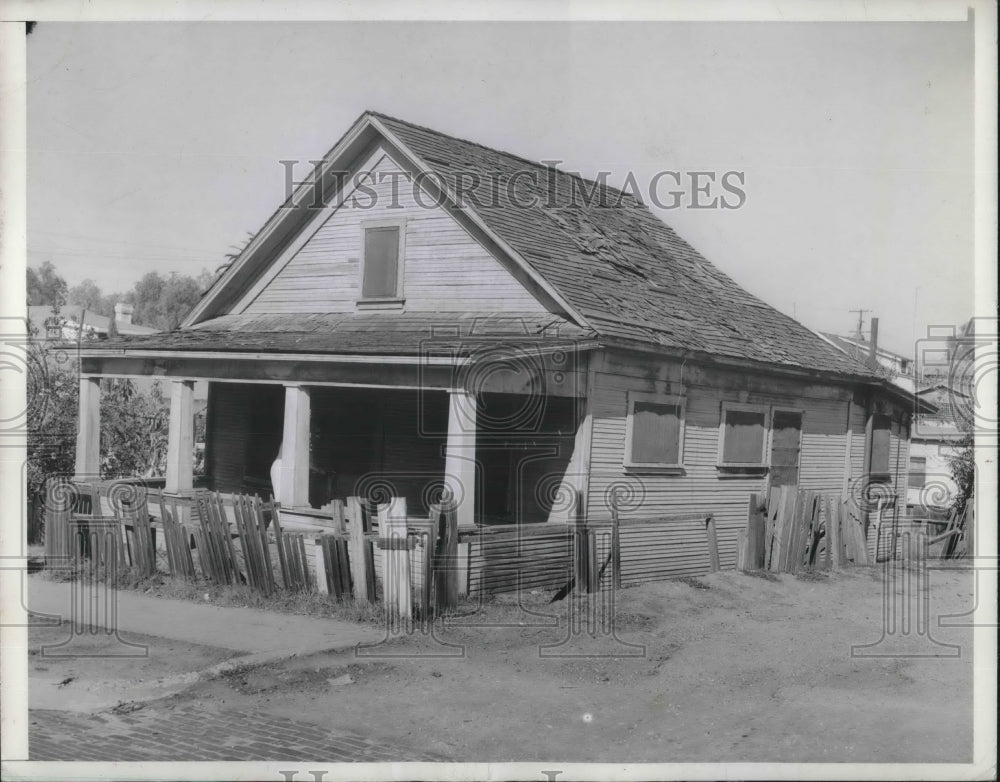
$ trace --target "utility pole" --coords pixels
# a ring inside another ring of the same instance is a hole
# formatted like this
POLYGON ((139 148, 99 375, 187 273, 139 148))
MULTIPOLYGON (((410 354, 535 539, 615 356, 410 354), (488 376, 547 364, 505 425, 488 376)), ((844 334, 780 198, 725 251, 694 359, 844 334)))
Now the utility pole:
POLYGON ((859 341, 864 341, 863 330, 863 315, 871 311, 867 309, 852 309, 854 310, 849 310, 849 312, 858 314, 857 337, 859 341))

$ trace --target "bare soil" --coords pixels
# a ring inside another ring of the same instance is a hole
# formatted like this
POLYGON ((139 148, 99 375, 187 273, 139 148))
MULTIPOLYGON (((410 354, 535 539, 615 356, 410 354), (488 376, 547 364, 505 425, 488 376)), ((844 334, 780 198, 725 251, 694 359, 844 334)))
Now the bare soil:
MULTIPOLYGON (((169 710, 184 701, 256 711, 376 737, 390 746, 395 740, 453 760, 704 761, 964 762, 972 758, 972 645, 970 629, 937 627, 937 617, 969 611, 974 605, 974 577, 969 570, 933 571, 929 593, 932 638, 911 638, 908 656, 852 656, 851 645, 876 643, 883 635, 883 587, 880 570, 859 569, 829 575, 762 577, 726 572, 692 580, 654 583, 618 592, 613 633, 572 634, 566 602, 549 605, 550 593, 506 596, 481 606, 469 604, 436 635, 416 633, 361 652, 316 655, 231 673, 191 686, 181 694, 144 704, 146 710, 169 710), (958 645, 958 657, 919 656, 945 652, 944 643, 958 645)), ((129 677, 212 664, 216 650, 170 648, 158 642, 159 654, 120 672, 129 677)), ((62 668, 53 660, 47 673, 106 678, 119 662, 99 659, 62 668)), ((883 642, 873 652, 892 650, 883 642)))

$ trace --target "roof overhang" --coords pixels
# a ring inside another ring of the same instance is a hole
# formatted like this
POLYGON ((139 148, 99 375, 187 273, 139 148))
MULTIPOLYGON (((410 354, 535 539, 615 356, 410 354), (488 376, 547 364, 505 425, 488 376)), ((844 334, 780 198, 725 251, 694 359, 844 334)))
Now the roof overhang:
POLYGON ((702 365, 744 371, 750 370, 794 379, 833 383, 838 385, 856 387, 860 386, 884 395, 920 413, 937 413, 938 407, 885 379, 873 376, 818 370, 795 366, 766 363, 698 351, 687 351, 649 345, 622 340, 601 338, 602 346, 629 351, 654 354, 680 361, 688 361, 702 365))

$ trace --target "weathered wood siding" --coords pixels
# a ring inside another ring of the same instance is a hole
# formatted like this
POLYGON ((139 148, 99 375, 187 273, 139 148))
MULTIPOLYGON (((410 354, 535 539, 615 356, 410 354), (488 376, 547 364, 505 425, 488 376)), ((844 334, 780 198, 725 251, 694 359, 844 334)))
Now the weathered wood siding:
POLYGON ((431 196, 422 196, 423 206, 414 195, 412 181, 402 176, 402 170, 387 154, 379 153, 372 158, 375 181, 369 185, 375 197, 359 192, 355 204, 372 208, 353 206, 349 195, 290 260, 286 258, 282 269, 243 311, 250 313, 354 312, 360 289, 360 261, 362 253, 362 222, 379 219, 405 220, 404 261, 404 285, 405 309, 411 311, 545 312, 544 308, 502 264, 468 234, 443 208, 433 206, 431 196), (395 204, 393 198, 393 177, 397 177, 395 204))
MULTIPOLYGON (((766 490, 766 472, 747 474, 717 468, 721 406, 724 401, 793 408, 804 412, 800 462, 800 484, 805 488, 839 493, 842 489, 847 442, 846 427, 851 390, 742 373, 726 372, 621 355, 607 354, 595 363, 592 450, 588 498, 588 517, 607 518, 610 514, 610 496, 617 488, 626 490, 620 508, 622 518, 633 518, 710 513, 715 515, 721 567, 735 566, 737 531, 745 525, 749 494, 766 490), (628 471, 623 467, 628 391, 685 395, 686 401, 684 455, 684 469, 680 474, 628 471)), ((678 575, 704 567, 699 554, 698 561, 677 561, 678 575)))
POLYGON ((849 396, 845 393, 844 398, 836 401, 821 399, 804 399, 805 411, 803 417, 803 428, 800 461, 799 486, 803 489, 841 494, 844 474, 848 409, 849 396))

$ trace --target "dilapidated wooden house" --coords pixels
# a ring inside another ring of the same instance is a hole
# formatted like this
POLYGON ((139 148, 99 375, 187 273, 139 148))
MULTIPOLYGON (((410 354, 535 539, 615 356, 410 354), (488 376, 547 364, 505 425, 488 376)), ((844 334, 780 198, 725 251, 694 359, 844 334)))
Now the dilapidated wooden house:
MULTIPOLYGON (((722 567, 734 564, 736 532, 745 522, 749 495, 780 484, 841 494, 870 479, 885 492, 905 496, 911 398, 814 332, 745 291, 630 195, 521 158, 370 111, 361 116, 217 280, 177 331, 96 344, 83 350, 77 473, 92 477, 97 471, 100 377, 157 375, 171 383, 170 459, 165 490, 183 495, 194 490, 190 448, 193 381, 209 381, 205 485, 223 491, 275 492, 286 519, 321 525, 329 499, 382 493, 406 497, 412 513, 420 513, 447 490, 455 498, 462 531, 498 525, 560 525, 579 513, 591 519, 607 518, 615 501, 623 519, 711 513, 715 519, 722 567)), ((666 535, 656 545, 684 547, 666 535)))

